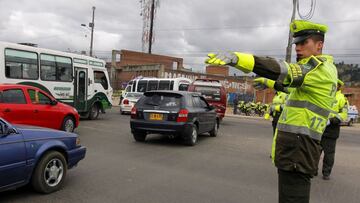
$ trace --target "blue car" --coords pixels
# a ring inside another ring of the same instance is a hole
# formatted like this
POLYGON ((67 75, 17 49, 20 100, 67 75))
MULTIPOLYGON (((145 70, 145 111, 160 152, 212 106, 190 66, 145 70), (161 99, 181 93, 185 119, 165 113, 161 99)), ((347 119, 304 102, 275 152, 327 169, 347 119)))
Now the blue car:
POLYGON ((80 141, 77 135, 72 133, 37 127, 20 125, 13 126, 5 120, 0 118, 0 191, 14 189, 30 183, 36 191, 43 193, 50 193, 58 190, 63 185, 67 170, 77 165, 77 163, 85 157, 86 152, 86 148, 80 145, 80 141))

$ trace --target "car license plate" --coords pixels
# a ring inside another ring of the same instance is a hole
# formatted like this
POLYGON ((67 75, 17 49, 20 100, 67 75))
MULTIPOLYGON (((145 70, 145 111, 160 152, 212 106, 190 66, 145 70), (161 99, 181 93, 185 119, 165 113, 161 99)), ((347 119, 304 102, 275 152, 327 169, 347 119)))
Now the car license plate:
POLYGON ((150 120, 163 120, 163 114, 161 114, 151 113, 150 116, 150 120))

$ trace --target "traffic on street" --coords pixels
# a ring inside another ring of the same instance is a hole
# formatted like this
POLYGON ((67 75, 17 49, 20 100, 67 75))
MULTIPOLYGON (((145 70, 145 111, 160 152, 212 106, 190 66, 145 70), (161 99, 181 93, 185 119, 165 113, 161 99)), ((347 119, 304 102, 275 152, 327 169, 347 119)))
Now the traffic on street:
MULTIPOLYGON (((68 171, 63 187, 60 191, 47 195, 41 195, 29 187, 25 187, 0 193, 0 202, 127 202, 268 202, 277 202, 277 171, 269 158, 272 140, 272 131, 271 122, 258 117, 232 116, 226 116, 221 123, 217 137, 211 137, 207 134, 199 136, 197 145, 193 147, 184 146, 181 140, 157 134, 148 137, 144 143, 135 141, 130 131, 130 115, 120 115, 120 107, 114 107, 96 121, 88 120, 81 120, 81 124, 75 131, 81 139, 81 144, 87 147, 86 157, 72 170, 68 171)), ((337 146, 336 163, 333 169, 331 180, 327 182, 318 177, 313 178, 311 194, 312 202, 357 202, 360 197, 360 147, 359 126, 349 127, 344 126, 341 130, 341 134, 337 146)))

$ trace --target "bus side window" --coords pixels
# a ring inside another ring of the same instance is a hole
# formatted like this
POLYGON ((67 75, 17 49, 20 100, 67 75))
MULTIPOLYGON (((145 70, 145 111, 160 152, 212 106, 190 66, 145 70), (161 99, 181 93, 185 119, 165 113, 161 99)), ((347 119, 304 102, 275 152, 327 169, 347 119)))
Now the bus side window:
POLYGON ((138 80, 135 80, 132 86, 132 92, 136 92, 136 85, 137 87, 138 80))
POLYGON ((147 91, 156 90, 158 89, 158 82, 160 81, 156 80, 153 80, 155 81, 150 81, 148 82, 147 91))
POLYGON ((135 82, 131 80, 127 85, 125 89, 125 92, 134 92, 135 88, 134 90, 135 86, 135 82))
POLYGON ((9 78, 28 79, 38 79, 39 72, 38 69, 38 57, 37 53, 30 52, 10 49, 5 49, 5 76, 9 78))
POLYGON ((148 82, 147 80, 142 80, 138 81, 137 93, 138 92, 145 92, 147 88, 148 82))
POLYGON ((100 83, 106 91, 108 88, 108 83, 105 73, 102 71, 94 71, 94 82, 96 83, 100 83))
POLYGON ((170 83, 170 90, 174 90, 174 82, 173 79, 170 83))
POLYGON ((131 87, 133 86, 127 86, 125 90, 125 92, 131 92, 131 87))
POLYGON ((189 86, 189 84, 180 84, 179 87, 179 91, 187 91, 189 86))
POLYGON ((160 81, 159 84, 158 90, 169 90, 170 81, 166 80, 167 81, 160 81))
POLYGON ((40 69, 41 71, 41 79, 45 81, 55 81, 72 82, 73 78, 73 76, 72 59, 68 57, 59 56, 48 54, 41 54, 40 57, 41 61, 40 65, 41 65, 40 69))

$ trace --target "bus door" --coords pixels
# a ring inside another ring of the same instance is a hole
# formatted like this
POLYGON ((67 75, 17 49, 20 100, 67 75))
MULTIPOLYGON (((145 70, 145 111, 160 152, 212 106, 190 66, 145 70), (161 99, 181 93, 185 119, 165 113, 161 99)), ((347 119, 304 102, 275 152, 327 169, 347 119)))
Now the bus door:
POLYGON ((88 80, 88 74, 87 69, 83 68, 75 67, 75 74, 74 101, 74 105, 76 109, 80 112, 88 110, 87 109, 87 90, 88 84, 87 86, 88 80))

